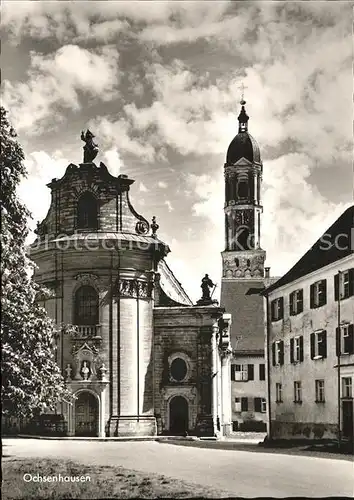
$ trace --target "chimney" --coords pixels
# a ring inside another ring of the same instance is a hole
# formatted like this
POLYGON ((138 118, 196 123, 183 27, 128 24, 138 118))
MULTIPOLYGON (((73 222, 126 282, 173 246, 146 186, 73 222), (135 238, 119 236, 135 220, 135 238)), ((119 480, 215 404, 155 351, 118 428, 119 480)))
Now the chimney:
POLYGON ((270 267, 265 267, 265 278, 269 278, 270 276, 270 267))

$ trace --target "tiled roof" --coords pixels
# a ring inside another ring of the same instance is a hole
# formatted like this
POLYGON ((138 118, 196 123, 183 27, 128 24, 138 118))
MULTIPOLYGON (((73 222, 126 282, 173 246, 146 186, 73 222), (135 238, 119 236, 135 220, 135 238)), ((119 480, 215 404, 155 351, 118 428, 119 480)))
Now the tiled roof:
POLYGON ((334 222, 316 242, 300 259, 288 272, 277 281, 266 289, 263 293, 265 295, 281 286, 292 282, 306 275, 330 264, 340 260, 354 252, 354 205, 352 205, 334 222))
POLYGON ((264 287, 263 280, 223 280, 221 286, 221 296, 220 305, 224 308, 226 313, 231 313, 232 317, 231 332, 231 341, 233 349, 237 351, 260 351, 264 350, 264 323, 263 298, 260 294, 264 287))

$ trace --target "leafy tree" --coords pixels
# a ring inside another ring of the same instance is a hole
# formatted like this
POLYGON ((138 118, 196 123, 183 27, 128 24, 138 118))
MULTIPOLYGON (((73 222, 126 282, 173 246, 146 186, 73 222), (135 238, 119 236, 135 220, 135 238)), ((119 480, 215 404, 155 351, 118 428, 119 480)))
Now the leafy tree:
POLYGON ((2 295, 1 299, 2 311, 1 337, 2 347, 2 396, 3 414, 21 417, 30 417, 46 408, 54 409, 57 402, 70 399, 70 394, 66 388, 58 365, 55 360, 55 353, 57 330, 53 322, 36 300, 39 293, 46 293, 32 278, 34 263, 26 256, 25 241, 28 234, 28 220, 30 213, 17 197, 16 190, 22 178, 27 175, 24 163, 24 152, 16 139, 17 135, 7 118, 7 111, 1 106, 0 142, 1 148, 0 166, 1 182, 1 246, 2 254, 1 267, 2 295))

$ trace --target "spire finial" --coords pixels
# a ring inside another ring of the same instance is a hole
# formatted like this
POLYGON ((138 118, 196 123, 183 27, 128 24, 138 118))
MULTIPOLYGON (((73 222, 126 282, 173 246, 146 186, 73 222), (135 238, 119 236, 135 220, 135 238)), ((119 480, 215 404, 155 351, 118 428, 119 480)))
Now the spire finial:
POLYGON ((244 92, 245 88, 249 88, 247 86, 246 87, 242 81, 240 88, 241 90, 241 98, 240 103, 242 106, 246 104, 246 101, 244 99, 244 92))
POLYGON ((241 98, 240 102, 241 106, 241 110, 239 116, 238 115, 239 127, 239 133, 243 132, 247 132, 248 128, 248 123, 249 117, 246 112, 244 107, 246 103, 244 99, 244 89, 247 88, 242 81, 240 88, 241 88, 241 98))

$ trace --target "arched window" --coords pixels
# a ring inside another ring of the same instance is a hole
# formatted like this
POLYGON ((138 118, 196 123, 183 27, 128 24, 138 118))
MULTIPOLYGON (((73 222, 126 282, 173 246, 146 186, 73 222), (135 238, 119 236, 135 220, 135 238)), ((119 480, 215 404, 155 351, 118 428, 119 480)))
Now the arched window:
POLYGON ((237 258, 235 258, 235 261, 236 267, 239 267, 239 259, 237 258))
POLYGON ((243 180, 242 180, 238 182, 237 189, 238 198, 243 198, 241 199, 248 198, 249 192, 248 184, 247 181, 243 180))
POLYGON ((247 259, 247 267, 250 267, 251 263, 250 264, 250 259, 247 259))
POLYGON ((98 293, 93 287, 85 285, 81 287, 76 291, 75 298, 75 325, 97 325, 99 321, 99 304, 98 293))
POLYGON ((78 229, 89 229, 93 230, 98 229, 98 204, 96 199, 92 193, 86 192, 80 196, 78 201, 77 208, 77 225, 78 229))
POLYGON ((235 248, 233 249, 240 251, 248 250, 252 249, 252 236, 248 228, 247 227, 243 227, 239 229, 239 230, 236 234, 235 244, 235 248))

